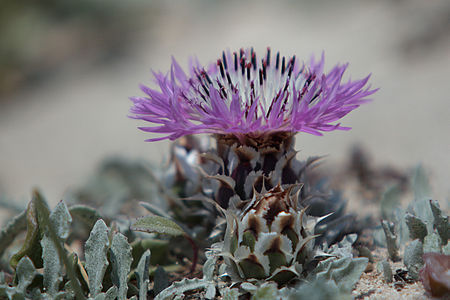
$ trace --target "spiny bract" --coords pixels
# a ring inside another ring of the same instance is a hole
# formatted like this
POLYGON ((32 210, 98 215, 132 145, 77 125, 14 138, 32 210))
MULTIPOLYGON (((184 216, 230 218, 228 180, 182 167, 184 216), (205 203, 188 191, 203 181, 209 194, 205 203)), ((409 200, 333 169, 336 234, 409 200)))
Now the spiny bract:
POLYGON ((227 226, 221 254, 224 258, 227 266, 227 274, 235 281, 266 279, 275 281, 279 283, 284 283, 295 277, 299 277, 303 270, 304 266, 314 258, 314 247, 311 241, 316 237, 311 233, 315 224, 315 220, 305 214, 305 208, 298 207, 298 199, 296 195, 292 195, 294 184, 285 190, 278 184, 274 189, 260 193, 255 192, 252 200, 237 216, 230 210, 226 211, 227 226))

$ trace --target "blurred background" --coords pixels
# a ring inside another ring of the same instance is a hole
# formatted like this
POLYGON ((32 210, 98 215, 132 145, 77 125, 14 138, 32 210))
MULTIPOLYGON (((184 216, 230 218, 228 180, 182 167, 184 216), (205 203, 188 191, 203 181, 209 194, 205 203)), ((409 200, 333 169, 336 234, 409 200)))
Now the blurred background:
POLYGON ((222 50, 254 46, 257 52, 264 52, 267 46, 286 55, 296 55, 307 60, 313 54, 326 53, 326 70, 338 63, 350 62, 347 77, 360 78, 370 73, 372 86, 380 88, 373 101, 347 116, 343 123, 354 128, 348 132, 335 132, 318 137, 300 134, 296 137, 300 159, 312 155, 328 155, 327 162, 330 166, 344 163, 352 146, 358 143, 367 149, 374 163, 410 169, 421 162, 430 174, 436 197, 448 199, 450 194, 450 16, 450 0, 418 0, 266 1, 197 1, 42 0, 4 0, 0 6, 0 194, 24 206, 29 199, 31 187, 39 187, 51 202, 60 201, 67 189, 85 181, 104 158, 113 155, 148 159, 158 164, 168 149, 169 142, 143 143, 150 136, 136 129, 142 123, 127 118, 130 105, 129 96, 143 95, 137 86, 141 83, 152 85, 151 70, 168 71, 172 54, 185 67, 190 55, 196 55, 204 64, 216 59, 222 50))

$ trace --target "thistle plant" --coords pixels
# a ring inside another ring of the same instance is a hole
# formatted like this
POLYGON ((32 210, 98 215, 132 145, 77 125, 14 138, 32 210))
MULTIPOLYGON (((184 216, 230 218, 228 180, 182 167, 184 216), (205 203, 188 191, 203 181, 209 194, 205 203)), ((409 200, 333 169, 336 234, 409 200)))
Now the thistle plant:
POLYGON ((203 67, 195 58, 186 73, 174 59, 169 74, 154 73, 158 89, 141 86, 146 96, 132 98, 131 117, 150 123, 141 130, 161 135, 148 139, 153 142, 164 139, 177 140, 171 147, 170 160, 163 168, 154 168, 144 163, 117 159, 107 161, 87 185, 71 192, 69 202, 77 204, 69 207, 62 202, 51 213, 41 195, 36 192, 26 211, 14 219, 0 234, 0 253, 7 253, 10 261, 5 273, 0 273, 0 296, 10 299, 34 298, 97 299, 143 299, 154 297, 159 300, 186 296, 213 299, 219 296, 225 299, 237 299, 242 296, 257 299, 312 299, 346 299, 369 262, 365 257, 354 258, 352 248, 363 225, 353 215, 345 214, 345 203, 337 192, 330 190, 323 177, 314 167, 320 163, 320 156, 298 161, 294 138, 297 132, 319 135, 329 131, 351 129, 340 124, 339 120, 365 102, 376 91, 368 86, 368 77, 358 80, 342 81, 348 65, 338 65, 324 73, 324 57, 304 63, 295 57, 283 57, 269 50, 259 59, 252 48, 235 52, 225 51, 215 63, 203 67), (151 214, 130 222, 130 217, 142 211, 134 205, 140 199, 142 206, 151 214), (20 239, 19 233, 26 230, 27 234, 19 251, 7 245, 20 239), (97 211, 79 203, 108 207, 97 211), (71 247, 78 245, 85 248, 76 255, 71 247), (171 283, 165 270, 171 270, 171 283))
MULTIPOLYGON (((296 278, 304 277, 320 248, 326 248, 339 241, 346 235, 358 231, 353 218, 344 218, 343 208, 345 204, 331 191, 325 189, 314 176, 309 176, 319 159, 315 157, 302 162, 297 160, 294 148, 294 136, 298 131, 318 135, 335 130, 350 130, 337 121, 367 101, 376 90, 367 85, 369 76, 360 80, 343 82, 343 77, 348 65, 337 65, 328 72, 324 72, 324 55, 317 61, 313 59, 306 64, 295 57, 282 57, 279 52, 273 55, 270 48, 262 58, 258 58, 253 48, 235 52, 225 51, 216 62, 203 67, 196 59, 192 59, 187 73, 173 58, 169 74, 153 73, 159 90, 141 86, 145 97, 132 97, 131 117, 155 125, 139 127, 143 131, 161 134, 146 140, 152 142, 165 139, 173 140, 187 136, 192 142, 196 139, 191 135, 202 133, 211 134, 217 145, 199 156, 197 174, 191 172, 193 179, 202 174, 199 184, 198 192, 191 199, 211 198, 217 205, 219 231, 223 232, 223 240, 213 246, 224 259, 225 271, 220 274, 231 276, 231 282, 262 279, 284 284, 296 278), (331 235, 327 235, 327 222, 342 225, 331 235), (311 242, 316 236, 314 231, 320 231, 323 241, 318 243, 311 242), (226 217, 226 229, 220 229, 220 214, 226 217), (311 215, 325 217, 320 220, 321 228, 311 215)), ((191 171, 186 155, 177 165, 184 165, 185 170, 191 171)))

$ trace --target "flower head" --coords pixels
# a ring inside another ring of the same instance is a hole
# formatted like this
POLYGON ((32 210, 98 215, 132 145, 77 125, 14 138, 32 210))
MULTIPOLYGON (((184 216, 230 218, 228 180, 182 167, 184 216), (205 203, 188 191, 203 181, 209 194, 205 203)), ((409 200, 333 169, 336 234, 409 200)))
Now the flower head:
POLYGON ((252 49, 242 50, 236 52, 224 51, 218 61, 203 68, 197 60, 193 59, 187 75, 173 58, 169 74, 153 73, 159 90, 151 89, 145 86, 140 87, 148 96, 130 98, 135 103, 131 110, 132 117, 159 125, 150 127, 139 127, 144 131, 164 134, 162 137, 149 139, 148 141, 167 139, 173 140, 182 136, 197 133, 210 133, 233 137, 241 141, 248 139, 257 139, 282 132, 292 134, 300 131, 321 136, 323 131, 342 130, 351 129, 335 122, 363 103, 368 101, 367 97, 377 91, 366 85, 370 76, 360 80, 341 82, 348 64, 335 66, 327 73, 323 72, 324 56, 318 61, 311 60, 308 64, 303 63, 294 56, 290 58, 280 57, 279 53, 272 55, 270 48, 261 60, 252 49))

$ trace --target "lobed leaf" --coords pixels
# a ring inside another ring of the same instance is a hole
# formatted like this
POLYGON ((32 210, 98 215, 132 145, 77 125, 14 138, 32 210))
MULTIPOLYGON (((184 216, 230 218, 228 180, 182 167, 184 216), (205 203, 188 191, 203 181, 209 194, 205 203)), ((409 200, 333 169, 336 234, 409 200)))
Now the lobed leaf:
POLYGON ((388 222, 384 220, 382 220, 381 224, 384 232, 385 234, 387 248, 390 259, 395 262, 396 261, 400 260, 400 258, 398 252, 399 251, 397 243, 397 237, 391 229, 388 222))
POLYGON ((131 247, 127 240, 125 236, 120 233, 115 233, 112 239, 110 251, 110 256, 112 267, 112 278, 113 284, 118 287, 118 294, 117 298, 120 300, 125 300, 128 288, 127 283, 127 278, 132 262, 131 247))
POLYGON ((34 278, 37 273, 35 268, 32 262, 29 258, 25 256, 19 262, 16 269, 16 274, 18 283, 17 285, 17 289, 23 293, 25 293, 26 289, 32 282, 34 278))
POLYGON ((46 218, 48 215, 48 221, 46 222, 49 226, 44 229, 45 233, 41 241, 42 251, 42 257, 44 266, 43 281, 44 286, 48 294, 53 297, 57 296, 59 288, 59 284, 62 280, 62 267, 56 243, 60 243, 68 237, 70 226, 72 219, 67 207, 63 202, 59 202, 53 211, 49 215, 45 214, 41 217, 46 218), (56 236, 60 239, 56 241, 51 238, 49 231, 51 226, 54 229, 56 236))
POLYGON ((90 293, 91 297, 96 297, 101 292, 103 279, 108 264, 107 255, 109 244, 108 234, 109 230, 103 220, 99 219, 95 224, 85 245, 85 256, 86 262, 85 267, 88 274, 90 293))
MULTIPOLYGON (((36 203, 38 195, 34 194, 31 201, 28 203, 26 213, 26 225, 27 231, 24 243, 19 251, 11 257, 10 261, 10 265, 15 268, 22 257, 27 256, 31 259, 38 268, 42 266, 42 262, 41 255, 42 249, 40 243, 39 244, 40 232, 37 212, 36 209, 36 203)), ((19 224, 22 222, 18 222, 19 224)))
POLYGON ((423 242, 426 235, 427 235, 428 231, 427 232, 427 227, 423 221, 414 215, 410 214, 411 213, 406 213, 405 217, 405 221, 408 227, 409 231, 409 235, 412 240, 416 239, 420 239, 423 242))
POLYGON ((149 282, 149 269, 151 253, 150 250, 146 250, 145 252, 140 259, 137 267, 136 272, 137 279, 139 291, 139 299, 147 299, 148 288, 149 282))
POLYGON ((441 240, 438 234, 437 234, 433 232, 425 237, 423 244, 423 251, 424 253, 431 252, 440 253, 441 251, 441 240))
POLYGON ((434 219, 433 224, 439 234, 441 238, 442 244, 445 245, 447 244, 450 237, 450 230, 449 217, 447 216, 443 216, 442 210, 440 209, 439 204, 437 201, 430 200, 430 205, 434 219))
POLYGON ((406 246, 404 254, 404 263, 408 270, 408 272, 411 277, 412 278, 416 280, 419 278, 419 271, 422 267, 423 265, 423 261, 422 257, 423 253, 423 245, 421 241, 417 239, 416 239, 406 246))
POLYGON ((202 279, 195 278, 193 279, 188 279, 186 278, 180 281, 172 283, 172 285, 167 288, 159 293, 155 298, 155 300, 167 300, 174 299, 177 295, 182 295, 189 290, 204 289, 213 283, 211 283, 202 279))

